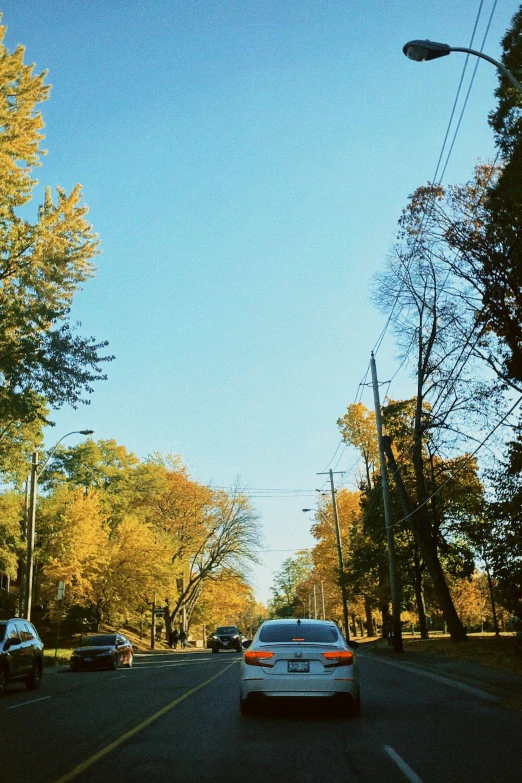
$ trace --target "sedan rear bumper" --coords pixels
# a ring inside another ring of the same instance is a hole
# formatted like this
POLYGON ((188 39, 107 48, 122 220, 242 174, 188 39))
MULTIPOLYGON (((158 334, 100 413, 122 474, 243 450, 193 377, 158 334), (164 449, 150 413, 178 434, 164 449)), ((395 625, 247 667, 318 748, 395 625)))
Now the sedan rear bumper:
POLYGON ((339 695, 350 695, 355 699, 359 698, 359 683, 352 679, 336 679, 330 676, 299 678, 282 676, 272 677, 268 676, 261 679, 245 679, 241 681, 241 698, 245 699, 251 696, 258 696, 289 698, 297 697, 312 698, 327 698, 339 695))

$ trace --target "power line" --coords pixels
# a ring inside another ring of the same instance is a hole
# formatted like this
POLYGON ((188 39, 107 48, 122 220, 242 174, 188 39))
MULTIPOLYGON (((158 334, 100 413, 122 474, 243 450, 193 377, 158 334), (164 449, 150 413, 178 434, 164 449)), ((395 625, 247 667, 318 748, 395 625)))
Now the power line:
MULTIPOLYGON (((470 55, 467 54, 464 63, 456 94, 438 161, 432 181, 434 186, 439 185, 441 181, 449 161, 467 102, 471 86, 468 92, 447 158, 444 168, 439 181, 437 181, 438 173, 455 113, 470 55)), ((372 350, 376 356, 381 346, 390 324, 401 293, 401 289, 399 289, 385 324, 372 350)), ((418 238, 422 231, 425 220, 429 220, 435 201, 434 193, 426 206, 410 257, 412 259, 418 244, 418 238)), ((481 0, 477 14, 470 41, 469 48, 472 48, 473 43, 479 20, 481 15, 483 4, 483 0, 481 0)), ((496 5, 497 0, 495 0, 484 39, 482 43, 483 48, 496 5)))
POLYGON ((444 488, 455 476, 459 472, 468 464, 494 433, 506 420, 509 417, 522 401, 522 394, 509 410, 495 426, 485 437, 479 444, 477 447, 439 487, 424 501, 420 504, 411 512, 393 524, 393 526, 397 526, 415 514, 418 510, 424 506, 444 488))

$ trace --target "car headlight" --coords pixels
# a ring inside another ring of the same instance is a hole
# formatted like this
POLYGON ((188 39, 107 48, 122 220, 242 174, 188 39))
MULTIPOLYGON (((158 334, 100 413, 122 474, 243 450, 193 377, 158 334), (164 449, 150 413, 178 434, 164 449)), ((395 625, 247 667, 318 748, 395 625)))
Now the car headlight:
POLYGON ((76 658, 80 657, 78 653, 77 652, 73 652, 71 655, 71 658, 76 658))

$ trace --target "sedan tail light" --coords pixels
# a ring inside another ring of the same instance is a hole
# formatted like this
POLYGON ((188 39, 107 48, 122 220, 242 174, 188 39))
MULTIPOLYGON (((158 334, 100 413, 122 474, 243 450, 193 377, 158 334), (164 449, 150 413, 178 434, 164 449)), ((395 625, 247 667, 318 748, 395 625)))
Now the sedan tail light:
POLYGON ((325 661, 324 666, 327 667, 348 666, 353 664, 354 658, 352 651, 340 650, 342 651, 330 651, 322 654, 325 661))
POLYGON ((274 652, 262 651, 246 650, 244 657, 245 663, 250 665, 257 666, 273 666, 273 662, 270 662, 270 659, 274 657, 274 652))

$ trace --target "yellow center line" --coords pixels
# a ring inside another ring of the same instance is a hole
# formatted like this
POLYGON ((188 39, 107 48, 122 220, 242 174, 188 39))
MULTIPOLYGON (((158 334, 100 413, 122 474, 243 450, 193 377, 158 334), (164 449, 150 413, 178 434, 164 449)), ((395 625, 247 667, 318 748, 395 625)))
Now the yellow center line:
POLYGON ((187 698, 219 677, 232 666, 240 661, 236 659, 222 670, 205 681, 196 686, 171 702, 138 725, 128 731, 96 753, 91 756, 55 781, 55 783, 67 783, 89 768, 99 760, 117 748, 132 737, 164 715, 187 698))

